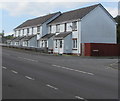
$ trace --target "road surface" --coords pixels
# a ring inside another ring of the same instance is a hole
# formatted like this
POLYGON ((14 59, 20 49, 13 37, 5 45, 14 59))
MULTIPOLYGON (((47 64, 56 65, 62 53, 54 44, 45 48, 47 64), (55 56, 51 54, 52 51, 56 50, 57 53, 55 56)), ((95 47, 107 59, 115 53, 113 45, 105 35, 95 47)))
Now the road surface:
POLYGON ((3 78, 3 99, 117 99, 118 97, 118 70, 115 68, 113 68, 114 64, 117 64, 118 60, 116 59, 94 58, 90 57, 64 56, 62 56, 46 55, 33 52, 29 52, 27 51, 7 48, 3 48, 2 52, 3 56, 2 55, 3 62, 2 66, 3 78))

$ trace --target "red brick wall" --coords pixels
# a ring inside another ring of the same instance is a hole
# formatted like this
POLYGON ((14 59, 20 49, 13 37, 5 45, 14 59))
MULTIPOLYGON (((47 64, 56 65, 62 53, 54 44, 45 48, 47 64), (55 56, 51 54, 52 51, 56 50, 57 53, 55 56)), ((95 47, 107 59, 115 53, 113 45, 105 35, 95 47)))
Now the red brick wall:
POLYGON ((114 44, 100 43, 85 43, 84 48, 84 55, 87 56, 120 56, 120 44, 114 44))

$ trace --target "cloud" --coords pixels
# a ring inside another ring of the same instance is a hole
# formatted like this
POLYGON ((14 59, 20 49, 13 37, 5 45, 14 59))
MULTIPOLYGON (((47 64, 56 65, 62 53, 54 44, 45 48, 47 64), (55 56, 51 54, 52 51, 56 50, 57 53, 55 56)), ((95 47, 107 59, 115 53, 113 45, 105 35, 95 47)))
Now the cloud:
MULTIPOLYGON (((30 0, 29 1, 28 3, 28 0, 25 0, 21 2, 4 2, 0 4, 0 8, 4 10, 7 10, 11 16, 17 16, 26 15, 39 16, 44 15, 46 14, 55 12, 60 11, 66 11, 80 7, 87 4, 91 3, 90 0, 75 0, 78 2, 61 2, 58 0, 57 2, 53 2, 46 0, 44 0, 49 2, 38 2, 39 0, 35 0, 33 1, 35 2, 31 2, 34 0, 30 0), (36 1, 37 1, 36 3, 35 1, 36 1)), ((116 16, 117 12, 117 8, 111 8, 109 7, 107 8, 110 13, 114 16, 116 16)), ((103 1, 101 2, 107 1, 109 0, 92 0, 92 2, 98 2, 103 1)), ((111 0, 112 3, 112 1, 116 2, 119 0, 111 0)), ((13 1, 15 0, 11 0, 13 1)), ((53 1, 55 0, 51 0, 53 1)))
POLYGON ((65 2, 67 3, 59 2, 61 3, 55 2, 10 2, 12 3, 5 2, 7 3, 2 3, 2 7, 1 5, 0 8, 1 8, 8 11, 12 17, 13 16, 26 15, 26 14, 31 15, 37 16, 39 15, 43 15, 47 13, 52 13, 59 10, 60 9, 65 9, 63 10, 68 9, 75 7, 76 5, 80 5, 80 6, 86 3, 84 2, 82 2, 78 4, 76 3, 74 3, 70 2, 72 3, 65 2))
MULTIPOLYGON (((46 14, 55 12, 61 10, 59 11, 64 11, 77 8, 83 6, 83 5, 91 3, 91 2, 87 2, 90 0, 86 0, 86 2, 81 2, 84 0, 79 0, 79 2, 29 2, 25 0, 24 2, 5 2, 1 3, 0 8, 8 11, 11 16, 15 16, 26 15, 30 15, 37 16, 44 15, 46 14)), ((109 10, 112 15, 116 14, 116 9, 117 8, 113 9, 108 8, 108 12, 109 10)), ((92 0, 92 2, 104 1, 105 0, 92 0)), ((117 0, 113 0, 115 1, 117 1, 117 0)), ((112 1, 114 1, 112 0, 110 0, 112 1)))
MULTIPOLYGON (((19 0, 22 2, 118 2, 120 0, 19 0)), ((0 2, 20 2, 17 0, 1 0, 0 2)))
POLYGON ((114 8, 111 7, 107 7, 109 8, 106 8, 109 13, 114 17, 116 17, 118 14, 118 8, 112 7, 114 8))

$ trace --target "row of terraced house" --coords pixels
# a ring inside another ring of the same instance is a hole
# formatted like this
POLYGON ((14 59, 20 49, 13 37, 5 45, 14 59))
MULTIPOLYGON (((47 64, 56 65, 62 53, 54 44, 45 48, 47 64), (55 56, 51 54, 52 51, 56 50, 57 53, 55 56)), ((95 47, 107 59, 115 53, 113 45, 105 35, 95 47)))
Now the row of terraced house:
MULTIPOLYGON (((60 13, 62 12, 58 12, 51 14, 50 14, 33 19, 28 20, 23 23, 14 29, 15 33, 14 34, 14 38, 10 40, 9 44, 13 46, 26 47, 40 48, 42 49, 46 48, 54 53, 64 54, 68 54, 87 55, 91 55, 93 51, 93 54, 99 55, 101 51, 106 51, 105 48, 100 49, 99 47, 105 47, 104 46, 108 49, 111 49, 111 45, 116 47, 116 23, 112 16, 109 13, 101 4, 97 4, 92 6, 81 8, 76 10, 60 13), (90 49, 94 48, 93 49, 93 50, 90 49)), ((110 53, 109 55, 107 51, 108 56, 112 54, 110 53)))

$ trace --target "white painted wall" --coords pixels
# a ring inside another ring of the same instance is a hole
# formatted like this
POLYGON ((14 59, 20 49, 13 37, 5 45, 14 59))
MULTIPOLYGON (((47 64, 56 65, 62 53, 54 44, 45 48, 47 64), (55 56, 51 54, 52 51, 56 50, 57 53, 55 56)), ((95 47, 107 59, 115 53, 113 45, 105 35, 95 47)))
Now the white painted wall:
POLYGON ((42 29, 43 29, 41 25, 40 27, 40 32, 41 33, 37 34, 37 40, 39 40, 42 36, 42 29))
POLYGON ((28 41, 23 41, 23 45, 21 45, 27 47, 28 43, 28 41))
POLYGON ((37 34, 37 26, 35 26, 34 29, 33 33, 34 35, 37 34))
POLYGON ((67 31, 72 31, 72 28, 69 26, 72 26, 72 22, 68 22, 70 23, 67 23, 67 31))
POLYGON ((68 36, 64 38, 64 53, 72 53, 72 34, 68 35, 68 36))
POLYGON ((64 24, 60 24, 60 32, 64 32, 64 24))
POLYGON ((48 39, 48 49, 53 49, 53 37, 52 37, 48 39))
POLYGON ((27 29, 24 29, 24 36, 28 35, 27 34, 27 29))
POLYGON ((37 36, 35 36, 29 40, 28 43, 28 47, 37 47, 37 36))
POLYGON ((81 30, 82 36, 81 40, 82 38, 82 43, 116 43, 116 26, 112 19, 107 15, 101 7, 98 7, 96 8, 85 17, 82 19, 81 24, 81 30))
POLYGON ((52 25, 51 28, 51 33, 56 33, 56 25, 52 25))
MULTIPOLYGON (((56 48, 54 47, 55 48, 54 51, 54 52, 59 53, 57 52, 61 51, 62 54, 62 52, 64 53, 68 53, 72 52, 70 53, 80 54, 81 50, 80 51, 81 47, 80 45, 82 44, 80 44, 81 42, 80 38, 81 39, 80 37, 81 35, 80 31, 81 33, 81 24, 78 20, 77 23, 77 31, 73 31, 72 30, 71 25, 72 27, 72 20, 71 22, 67 22, 66 25, 67 26, 66 31, 72 31, 72 32, 71 37, 72 38, 77 38, 78 41, 76 42, 78 42, 77 45, 78 43, 77 47, 78 45, 77 50, 72 50, 72 39, 71 39, 67 36, 64 40, 63 45, 64 43, 64 50, 60 49, 60 50, 56 48), (69 38, 70 40, 71 41, 68 40, 69 38), (68 49, 69 47, 69 51, 68 49)), ((56 25, 54 25, 56 24, 52 25, 52 33, 56 33, 57 36, 59 33, 60 35, 60 33, 65 31, 65 24, 64 23, 60 23, 60 31, 61 32, 57 33, 56 32, 56 25)), ((58 39, 58 43, 59 45, 59 41, 58 39)), ((55 45, 55 40, 54 43, 55 45)))
POLYGON ((16 32, 16 37, 18 37, 19 33, 18 29, 16 32))

